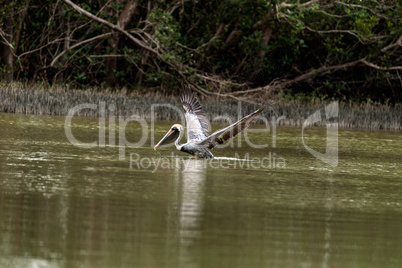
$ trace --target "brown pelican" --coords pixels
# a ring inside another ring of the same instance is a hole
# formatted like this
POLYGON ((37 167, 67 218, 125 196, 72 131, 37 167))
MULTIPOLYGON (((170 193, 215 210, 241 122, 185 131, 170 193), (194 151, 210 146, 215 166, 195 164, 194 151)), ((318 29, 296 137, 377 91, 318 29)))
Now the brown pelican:
POLYGON ((187 143, 183 144, 179 144, 184 130, 182 125, 178 124, 174 124, 164 137, 158 142, 154 148, 154 151, 163 144, 176 138, 175 145, 177 150, 185 152, 200 158, 215 158, 209 150, 220 144, 221 144, 234 137, 243 130, 261 113, 264 108, 261 108, 250 114, 233 124, 210 135, 209 134, 209 122, 198 100, 194 95, 189 88, 185 87, 181 92, 180 97, 185 113, 185 117, 187 125, 187 143))

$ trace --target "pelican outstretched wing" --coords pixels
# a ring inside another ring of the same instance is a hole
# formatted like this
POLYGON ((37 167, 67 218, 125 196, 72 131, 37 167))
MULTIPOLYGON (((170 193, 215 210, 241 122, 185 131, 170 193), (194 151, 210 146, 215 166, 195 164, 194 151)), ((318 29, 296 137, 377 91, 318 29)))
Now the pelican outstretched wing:
POLYGON ((183 87, 181 92, 180 97, 183 107, 185 111, 185 117, 187 125, 187 136, 188 142, 199 142, 207 138, 209 134, 209 122, 198 100, 188 87, 183 87))
POLYGON ((218 145, 218 144, 222 144, 234 137, 239 133, 249 126, 252 121, 265 109, 263 107, 250 114, 233 124, 225 128, 215 132, 205 139, 198 143, 196 144, 198 145, 206 147, 209 149, 211 149, 218 145))

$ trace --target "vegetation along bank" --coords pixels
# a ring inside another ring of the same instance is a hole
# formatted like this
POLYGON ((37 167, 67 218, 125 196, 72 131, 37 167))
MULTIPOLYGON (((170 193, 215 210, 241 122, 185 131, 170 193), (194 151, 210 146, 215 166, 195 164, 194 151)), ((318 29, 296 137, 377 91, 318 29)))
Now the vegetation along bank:
MULTIPOLYGON (((19 86, 11 85, 0 89, 0 112, 26 114, 53 115, 65 116, 73 107, 86 103, 99 105, 103 102, 107 107, 111 104, 115 105, 114 115, 126 117, 133 115, 138 115, 150 121, 152 104, 165 104, 172 105, 181 109, 178 94, 164 95, 154 92, 148 93, 128 92, 114 92, 94 90, 69 90, 60 88, 49 90, 38 88, 26 88, 19 86)), ((369 102, 357 104, 353 103, 339 102, 339 112, 337 120, 340 128, 402 130, 402 105, 397 104, 393 105, 369 102)), ((284 116, 278 123, 281 126, 301 126, 306 119, 320 108, 324 112, 324 107, 331 102, 315 100, 294 100, 283 99, 270 103, 263 116, 270 120, 284 116)), ((244 115, 250 113, 260 107, 263 103, 253 104, 236 101, 223 101, 218 98, 213 98, 200 96, 203 107, 210 119, 222 116, 229 118, 233 121, 237 120, 238 114, 244 115)), ((168 107, 156 108, 155 119, 160 120, 178 120, 180 115, 174 110, 168 107)), ((99 117, 100 109, 83 109, 74 114, 78 116, 99 117)))

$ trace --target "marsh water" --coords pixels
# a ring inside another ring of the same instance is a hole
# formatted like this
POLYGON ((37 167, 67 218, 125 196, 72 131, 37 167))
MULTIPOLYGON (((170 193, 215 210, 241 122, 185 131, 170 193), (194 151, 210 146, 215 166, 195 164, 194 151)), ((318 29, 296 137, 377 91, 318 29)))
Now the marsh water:
POLYGON ((122 136, 118 127, 100 135, 99 119, 93 118, 74 118, 71 123, 71 132, 77 140, 87 144, 97 142, 90 148, 77 147, 66 137, 65 117, 0 114, 0 267, 402 267, 402 136, 400 132, 338 130, 339 163, 336 167, 326 164, 308 152, 302 141, 315 151, 326 153, 326 128, 311 128, 304 131, 304 138, 300 128, 270 128, 254 125, 249 133, 237 138, 228 147, 212 150, 217 159, 207 161, 190 158, 169 146, 155 152, 151 144, 162 137, 173 123, 166 121, 148 125, 148 135, 141 146, 128 146, 118 142, 123 136, 132 145, 141 139, 144 126, 135 122, 127 123, 122 136), (256 148, 249 143, 267 146, 263 148, 256 148))

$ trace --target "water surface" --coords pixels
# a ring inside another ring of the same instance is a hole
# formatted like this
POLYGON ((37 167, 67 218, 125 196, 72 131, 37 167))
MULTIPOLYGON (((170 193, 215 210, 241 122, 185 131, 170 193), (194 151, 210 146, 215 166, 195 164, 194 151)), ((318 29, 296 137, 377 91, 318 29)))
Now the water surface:
MULTIPOLYGON (((272 132, 249 132, 247 138, 256 144, 268 143, 269 147, 260 149, 252 148, 247 144, 244 135, 231 146, 212 151, 218 158, 211 161, 192 159, 170 147, 154 152, 150 137, 141 148, 125 148, 124 160, 119 160, 119 147, 117 128, 115 142, 110 142, 107 131, 105 147, 79 148, 71 144, 65 134, 63 117, 0 114, 0 267, 402 267, 402 137, 400 132, 339 131, 339 166, 332 167, 315 158, 304 148, 300 128, 277 128, 274 141, 272 132)), ((94 118, 73 118, 72 131, 77 139, 83 142, 99 141, 99 120, 94 118)), ((307 129, 305 138, 306 144, 315 150, 325 152, 326 129, 307 129)), ((134 143, 140 140, 139 124, 130 123, 125 130, 127 141, 134 143)), ((160 139, 173 123, 161 122, 155 125, 155 139, 160 139)))

